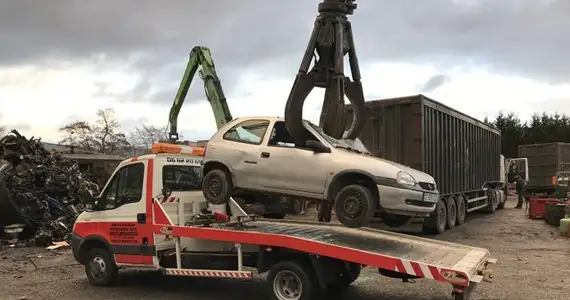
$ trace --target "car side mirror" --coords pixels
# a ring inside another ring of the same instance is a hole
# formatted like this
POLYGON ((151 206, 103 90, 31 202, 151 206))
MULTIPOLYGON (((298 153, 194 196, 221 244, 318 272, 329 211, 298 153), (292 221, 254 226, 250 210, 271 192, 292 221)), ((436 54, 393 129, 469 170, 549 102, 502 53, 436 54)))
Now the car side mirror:
POLYGON ((305 142, 305 146, 310 149, 314 151, 316 153, 331 153, 331 149, 322 143, 318 141, 314 140, 309 140, 305 142))
POLYGON ((163 198, 166 199, 170 197, 172 193, 171 189, 168 187, 163 187, 163 189, 161 191, 163 198))

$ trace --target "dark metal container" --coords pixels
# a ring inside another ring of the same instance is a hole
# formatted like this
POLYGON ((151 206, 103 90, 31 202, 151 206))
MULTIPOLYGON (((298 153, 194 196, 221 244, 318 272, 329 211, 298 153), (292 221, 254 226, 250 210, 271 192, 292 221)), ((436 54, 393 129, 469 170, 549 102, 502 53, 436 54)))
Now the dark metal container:
MULTIPOLYGON (((366 105, 367 122, 360 138, 365 146, 376 156, 400 163, 425 172, 433 176, 437 182, 440 192, 444 195, 473 192, 481 190, 485 182, 496 182, 500 180, 501 138, 500 130, 442 104, 423 95, 416 95, 407 97, 368 101, 366 105)), ((350 105, 347 107, 349 123, 352 116, 350 105)))
POLYGON ((527 158, 528 162, 529 180, 528 186, 554 186, 556 182, 555 178, 556 178, 558 172, 570 171, 570 143, 563 143, 558 142, 554 143, 518 145, 518 157, 527 158))

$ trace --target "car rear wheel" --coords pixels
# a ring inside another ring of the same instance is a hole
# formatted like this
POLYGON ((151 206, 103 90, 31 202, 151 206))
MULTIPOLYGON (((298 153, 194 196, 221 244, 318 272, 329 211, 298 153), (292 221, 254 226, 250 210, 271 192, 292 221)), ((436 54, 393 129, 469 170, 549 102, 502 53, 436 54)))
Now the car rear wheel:
POLYGON ((208 203, 215 205, 223 204, 227 202, 231 196, 231 193, 233 189, 231 178, 229 174, 223 170, 217 169, 212 169, 203 177, 202 188, 203 195, 208 203))
POLYGON ((374 197, 371 191, 363 185, 354 184, 343 187, 335 198, 335 208, 336 216, 340 223, 347 227, 354 228, 368 225, 373 217, 375 204, 374 197))

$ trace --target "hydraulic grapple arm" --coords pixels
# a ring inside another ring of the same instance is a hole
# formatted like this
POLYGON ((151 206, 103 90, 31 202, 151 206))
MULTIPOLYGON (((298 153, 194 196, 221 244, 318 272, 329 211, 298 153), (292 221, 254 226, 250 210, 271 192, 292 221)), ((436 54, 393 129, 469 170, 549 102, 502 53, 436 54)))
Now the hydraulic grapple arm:
POLYGON ((352 125, 344 138, 356 139, 362 130, 364 123, 364 97, 358 60, 355 49, 352 27, 347 18, 356 8, 355 0, 323 0, 318 7, 319 14, 316 19, 310 39, 288 99, 285 110, 285 119, 288 130, 298 144, 304 144, 305 140, 302 111, 304 102, 314 87, 325 88, 325 94, 319 126, 323 129, 325 133, 335 138, 342 138, 345 130, 345 112, 344 97, 345 93, 354 108, 354 115, 352 125), (343 61, 345 54, 348 54, 352 76, 352 80, 344 75, 344 66, 343 61), (309 70, 311 62, 317 52, 317 57, 313 67, 309 70))

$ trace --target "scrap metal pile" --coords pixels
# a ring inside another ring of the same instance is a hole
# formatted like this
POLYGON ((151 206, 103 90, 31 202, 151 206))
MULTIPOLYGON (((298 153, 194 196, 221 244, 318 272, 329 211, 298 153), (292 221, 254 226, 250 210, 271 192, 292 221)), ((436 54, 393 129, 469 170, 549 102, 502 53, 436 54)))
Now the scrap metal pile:
MULTIPOLYGON (((93 189, 97 187, 86 179, 86 174, 81 173, 77 162, 63 158, 60 153, 47 151, 39 139, 32 138, 28 139, 19 134, 15 129, 0 139, 0 229, 17 224, 24 224, 24 231, 19 235, 20 244, 41 246, 50 244, 55 241, 67 240, 77 216, 82 209, 79 199, 78 194, 82 189, 93 189)), ((1 230, 0 237, 5 233, 1 230)))

